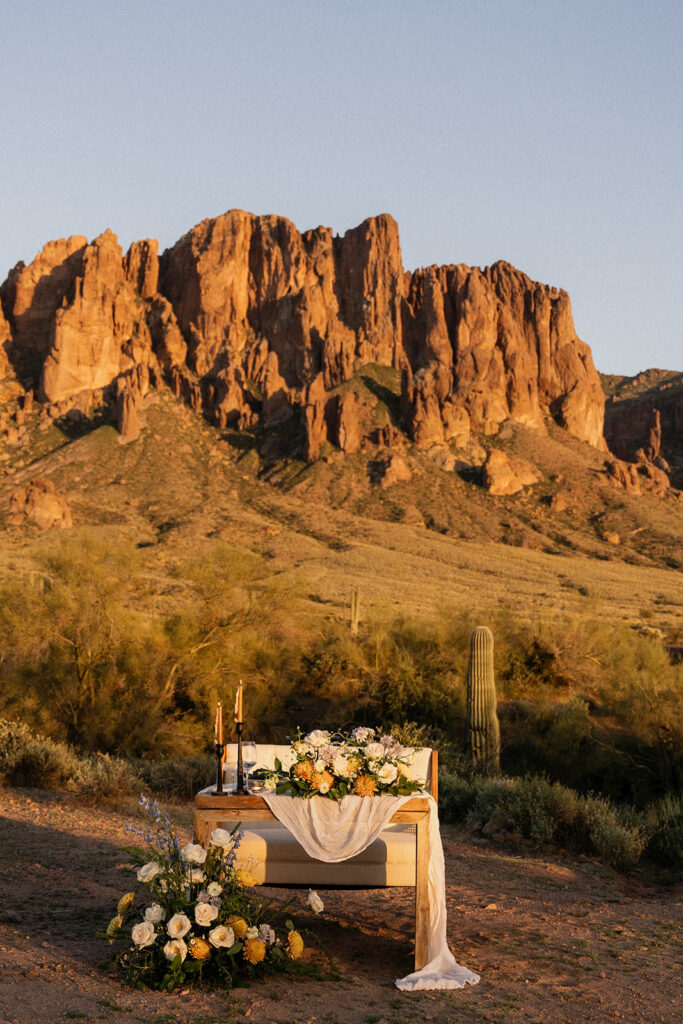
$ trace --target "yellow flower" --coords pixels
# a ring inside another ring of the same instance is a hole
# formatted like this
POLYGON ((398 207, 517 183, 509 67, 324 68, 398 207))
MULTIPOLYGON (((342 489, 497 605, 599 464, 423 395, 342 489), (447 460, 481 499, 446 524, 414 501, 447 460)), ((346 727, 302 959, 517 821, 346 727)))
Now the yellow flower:
POLYGON ((293 775, 297 778, 309 783, 314 773, 313 762, 307 759, 306 760, 300 761, 293 767, 293 775))
POLYGON ((328 789, 333 785, 334 779, 332 775, 327 771, 325 770, 321 772, 314 772, 310 780, 311 789, 319 790, 325 783, 328 789))
POLYGON ((293 930, 288 933, 288 954, 291 959, 297 959, 301 957, 304 947, 304 943, 300 934, 297 931, 293 930))
POLYGON ((245 938, 248 927, 247 923, 244 919, 237 916, 233 916, 228 919, 227 923, 232 929, 236 938, 241 939, 245 938))
POLYGON ((252 873, 245 869, 238 869, 236 872, 236 879, 239 885, 243 887, 251 887, 257 885, 257 880, 252 873))
POLYGON ((266 953, 265 943, 259 939, 248 939, 243 948, 243 954, 246 960, 252 964, 256 964, 264 960, 266 953))
POLYGON ((133 903, 136 895, 132 892, 128 892, 122 896, 118 903, 117 910, 117 915, 123 915, 133 903))
POLYGON ((354 794, 364 797, 370 797, 375 794, 377 786, 375 779, 371 776, 367 775, 359 775, 354 784, 354 794))
POLYGON ((355 755, 353 755, 348 758, 347 764, 349 775, 352 775, 358 772, 362 766, 362 758, 355 755))
POLYGON ((211 946, 206 940, 200 937, 193 937, 188 944, 188 949, 190 956, 196 960, 205 960, 209 958, 211 954, 211 946))
POLYGON ((119 930, 122 926, 123 922, 122 916, 117 914, 116 916, 112 918, 106 930, 106 936, 112 943, 115 938, 119 930))

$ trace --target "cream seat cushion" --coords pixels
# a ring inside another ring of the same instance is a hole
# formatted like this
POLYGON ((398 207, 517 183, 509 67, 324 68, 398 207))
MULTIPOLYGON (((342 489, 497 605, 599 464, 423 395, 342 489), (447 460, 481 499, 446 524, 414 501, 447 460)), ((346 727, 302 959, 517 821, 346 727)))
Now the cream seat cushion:
MULTIPOLYGON (((324 886, 415 886, 415 826, 396 824, 388 826, 371 845, 352 859, 336 863, 327 863, 311 858, 287 829, 278 820, 246 822, 242 829, 242 840, 238 851, 237 866, 247 868, 261 884, 298 884, 324 886)), ((293 762, 293 756, 288 746, 259 744, 257 748, 258 767, 273 767, 276 756, 287 767, 293 762)), ((426 789, 430 787, 431 748, 416 750, 410 771, 414 778, 426 781, 426 789)), ((226 749, 227 761, 236 760, 236 744, 229 744, 226 749)))

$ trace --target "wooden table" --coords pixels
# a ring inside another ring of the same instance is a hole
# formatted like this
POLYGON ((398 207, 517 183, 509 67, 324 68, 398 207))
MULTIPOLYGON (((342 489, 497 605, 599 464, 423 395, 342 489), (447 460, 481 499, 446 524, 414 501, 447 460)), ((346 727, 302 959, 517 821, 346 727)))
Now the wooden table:
MULTIPOLYGON (((416 825, 415 929, 415 970, 421 969, 427 962, 428 928, 428 868, 430 856, 429 829, 429 799, 423 796, 416 796, 406 801, 392 817, 389 822, 416 825)), ((194 800, 194 828, 195 840, 204 846, 208 846, 210 833, 223 823, 250 822, 277 819, 261 796, 213 795, 209 793, 199 793, 194 800)), ((306 878, 301 878, 301 884, 306 885, 306 878)))

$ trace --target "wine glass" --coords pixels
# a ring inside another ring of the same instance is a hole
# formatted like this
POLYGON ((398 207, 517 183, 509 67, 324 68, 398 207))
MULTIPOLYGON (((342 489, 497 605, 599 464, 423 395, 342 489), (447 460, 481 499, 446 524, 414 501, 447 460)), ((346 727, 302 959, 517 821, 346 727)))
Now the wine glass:
POLYGON ((246 788, 249 789, 249 776, 251 771, 257 763, 257 751, 256 744, 250 740, 242 744, 243 765, 246 772, 246 788))

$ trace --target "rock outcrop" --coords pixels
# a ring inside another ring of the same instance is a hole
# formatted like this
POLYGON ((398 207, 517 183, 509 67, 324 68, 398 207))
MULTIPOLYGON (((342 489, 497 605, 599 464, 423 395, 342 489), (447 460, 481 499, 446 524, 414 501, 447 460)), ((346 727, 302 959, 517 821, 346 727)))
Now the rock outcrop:
POLYGON ((30 522, 42 529, 67 529, 72 527, 72 517, 65 498, 57 490, 51 480, 44 478, 35 478, 26 485, 13 491, 10 500, 8 520, 10 524, 20 526, 30 522))
POLYGON ((530 486, 538 482, 541 478, 539 472, 528 461, 517 458, 510 458, 504 451, 492 448, 483 466, 483 486, 493 495, 512 495, 520 491, 526 486, 530 486))
POLYGON ((658 478, 660 490, 663 485, 662 474, 675 488, 683 488, 683 374, 652 369, 630 378, 602 378, 608 397, 605 410, 605 435, 609 448, 618 459, 651 468, 643 470, 646 476, 658 478))
POLYGON ((158 367, 177 395, 220 427, 274 427, 297 411, 304 458, 314 461, 326 439, 353 453, 370 440, 366 403, 358 388, 338 393, 363 366, 374 364, 402 371, 402 429, 418 446, 467 445, 471 432, 494 434, 508 418, 542 430, 550 417, 577 437, 603 449, 602 424, 604 398, 588 347, 576 337, 567 293, 537 283, 502 261, 482 270, 463 265, 428 268, 409 273, 403 270, 397 224, 388 214, 370 218, 338 238, 325 226, 301 233, 287 219, 235 210, 197 225, 159 258, 154 240, 135 242, 124 257, 114 234, 107 230, 90 244, 79 235, 49 243, 28 267, 18 263, 0 290, 6 323, 4 347, 14 372, 45 401, 60 408, 89 392, 103 390, 117 406, 120 423, 133 424, 133 398, 125 399, 116 382, 141 366, 158 367))

